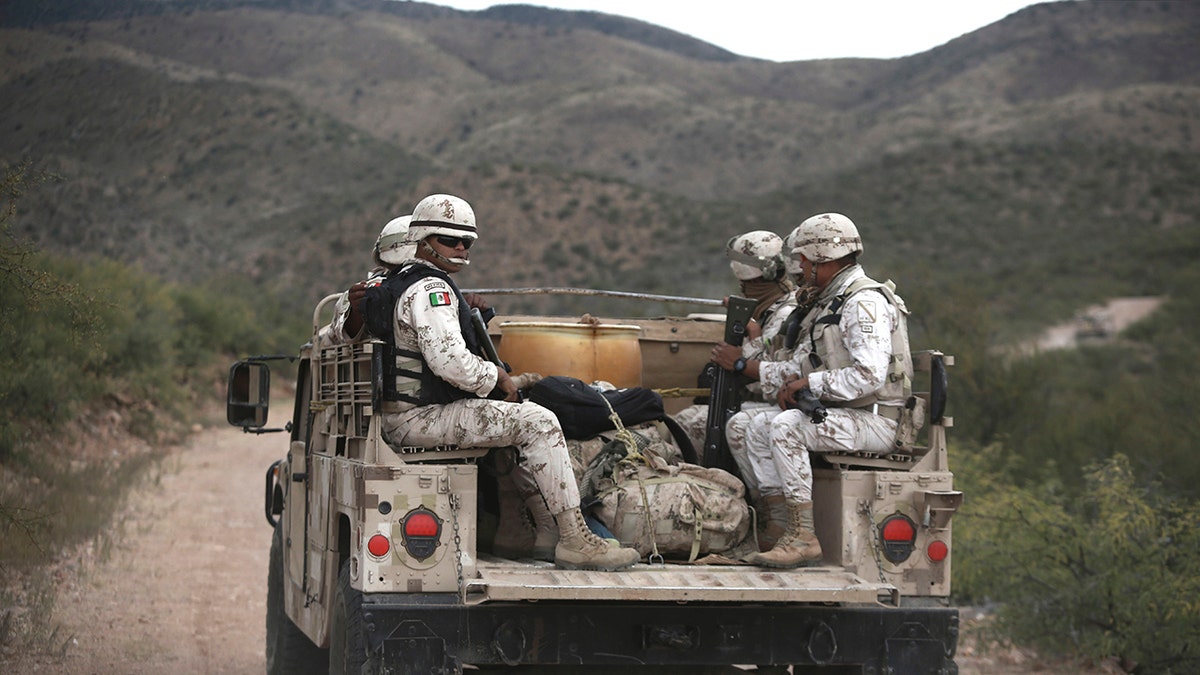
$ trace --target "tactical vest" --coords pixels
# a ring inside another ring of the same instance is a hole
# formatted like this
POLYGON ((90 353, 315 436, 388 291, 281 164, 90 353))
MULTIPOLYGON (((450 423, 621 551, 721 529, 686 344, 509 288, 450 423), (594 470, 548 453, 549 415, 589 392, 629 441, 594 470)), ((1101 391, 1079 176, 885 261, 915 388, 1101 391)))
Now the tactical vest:
MULTIPOLYGON (((808 325, 809 356, 802 364, 802 374, 807 377, 812 372, 840 369, 853 366, 853 360, 845 344, 840 324, 843 306, 854 294, 868 289, 877 291, 898 310, 898 320, 891 334, 891 351, 887 375, 883 386, 874 392, 850 401, 833 403, 836 407, 859 408, 869 406, 880 400, 896 402, 908 402, 912 395, 913 367, 906 326, 907 309, 902 299, 894 293, 895 284, 889 280, 883 283, 864 277, 851 283, 847 288, 823 305, 819 305, 806 314, 805 318, 816 316, 808 325)), ((806 322, 802 319, 786 331, 794 340, 806 322)))
POLYGON ((407 289, 424 279, 435 276, 448 284, 458 301, 458 323, 468 350, 477 356, 484 357, 470 317, 470 309, 457 286, 445 271, 418 263, 404 266, 389 274, 379 286, 385 294, 368 294, 364 311, 369 325, 378 324, 381 313, 387 313, 391 336, 376 335, 385 343, 382 358, 382 385, 380 395, 384 401, 400 401, 419 406, 448 403, 465 398, 478 398, 477 394, 462 390, 434 374, 420 352, 401 348, 396 345, 394 337, 398 332, 395 304, 407 289))

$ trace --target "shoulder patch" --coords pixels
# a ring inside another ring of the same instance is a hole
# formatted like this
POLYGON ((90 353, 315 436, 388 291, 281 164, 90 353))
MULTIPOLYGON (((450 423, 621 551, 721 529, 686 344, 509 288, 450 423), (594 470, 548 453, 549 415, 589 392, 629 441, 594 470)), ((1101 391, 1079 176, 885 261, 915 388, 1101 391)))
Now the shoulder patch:
POLYGON ((864 332, 870 332, 867 328, 871 326, 877 321, 878 315, 876 304, 873 300, 859 300, 857 303, 858 320, 864 332))
POLYGON ((434 307, 450 305, 452 301, 452 294, 448 291, 435 291, 428 294, 430 306, 434 307))

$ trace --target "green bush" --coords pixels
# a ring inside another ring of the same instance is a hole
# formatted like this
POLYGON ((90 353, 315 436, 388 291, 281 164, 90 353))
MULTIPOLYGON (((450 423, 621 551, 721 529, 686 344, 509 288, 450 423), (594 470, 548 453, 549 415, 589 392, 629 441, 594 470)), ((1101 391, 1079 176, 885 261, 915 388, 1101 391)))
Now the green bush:
POLYGON ((1035 647, 1046 655, 1078 656, 1099 659, 1115 655, 1146 673, 1188 673, 1200 669, 1200 548, 1200 503, 1169 498, 1159 486, 1138 480, 1124 454, 1088 467, 1082 494, 1072 497, 1054 478, 1036 485, 1014 485, 1009 478, 1014 468, 997 445, 981 452, 956 457, 956 472, 970 499, 956 518, 956 592, 966 600, 992 599, 999 603, 997 629, 1017 642, 1035 647))
POLYGON ((12 235, 9 224, 27 177, 23 166, 0 179, 0 314, 0 405, 0 568, 45 560, 46 554, 97 534, 119 506, 128 487, 154 467, 172 433, 191 421, 202 406, 185 405, 210 394, 216 369, 240 354, 272 352, 294 354, 307 335, 306 317, 284 317, 281 303, 230 277, 199 286, 174 284, 113 261, 72 262, 46 256, 12 235), (80 456, 77 436, 98 423, 149 441, 114 457, 106 447, 100 456, 80 456))

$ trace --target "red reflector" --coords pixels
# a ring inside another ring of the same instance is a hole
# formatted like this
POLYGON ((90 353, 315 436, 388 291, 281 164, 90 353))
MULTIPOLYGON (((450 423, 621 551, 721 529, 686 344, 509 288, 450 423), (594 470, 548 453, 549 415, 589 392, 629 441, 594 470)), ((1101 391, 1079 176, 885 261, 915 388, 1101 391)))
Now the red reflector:
POLYGON ((948 546, 943 542, 939 540, 934 540, 927 546, 927 554, 930 560, 934 562, 942 562, 948 555, 948 546))
POLYGON ((884 541, 891 542, 911 542, 915 540, 916 533, 912 523, 906 518, 900 517, 896 517, 888 520, 884 525, 882 535, 884 541))
POLYGON ((432 514, 427 512, 418 512, 411 515, 405 520, 404 527, 406 536, 424 536, 428 537, 437 536, 439 532, 439 524, 432 514))
POLYGON ((367 546, 368 551, 372 556, 379 557, 385 557, 390 550, 390 543, 387 537, 381 534, 376 534, 369 539, 367 546))

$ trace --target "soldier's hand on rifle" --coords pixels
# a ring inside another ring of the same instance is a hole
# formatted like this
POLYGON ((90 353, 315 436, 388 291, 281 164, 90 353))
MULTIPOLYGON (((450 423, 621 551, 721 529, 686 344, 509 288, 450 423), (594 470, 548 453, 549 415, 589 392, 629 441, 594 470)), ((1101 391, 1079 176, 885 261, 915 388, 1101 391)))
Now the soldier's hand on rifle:
POLYGON ((496 388, 505 394, 504 401, 519 402, 518 387, 509 374, 500 366, 496 366, 498 374, 496 388))
POLYGON ((777 402, 780 408, 786 410, 794 403, 796 394, 795 393, 808 386, 808 381, 806 377, 801 377, 794 375, 789 375, 784 381, 784 383, 777 395, 777 402))
POLYGON ((732 370, 736 361, 742 356, 742 349, 724 342, 719 342, 713 347, 711 358, 712 362, 727 370, 732 370))
POLYGON ((482 311, 490 309, 490 305, 482 295, 474 293, 469 293, 464 295, 464 299, 465 299, 469 308, 477 308, 482 311))

